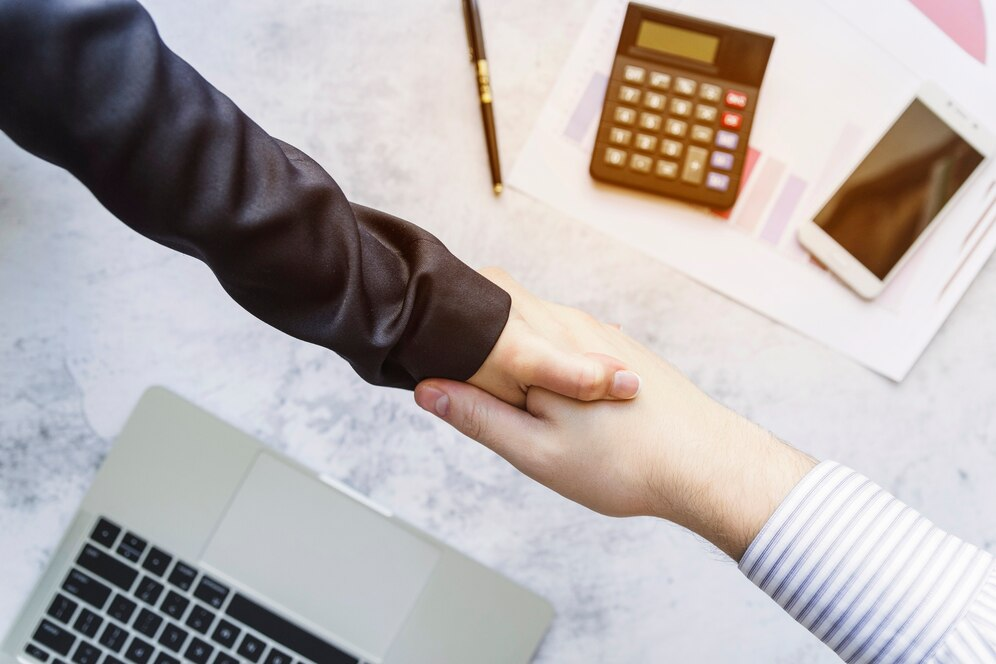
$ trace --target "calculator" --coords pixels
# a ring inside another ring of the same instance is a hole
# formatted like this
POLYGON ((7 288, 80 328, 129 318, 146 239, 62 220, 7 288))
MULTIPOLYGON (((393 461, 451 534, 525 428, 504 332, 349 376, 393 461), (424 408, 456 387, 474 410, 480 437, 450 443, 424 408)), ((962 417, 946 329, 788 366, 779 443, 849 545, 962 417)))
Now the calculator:
POLYGON ((600 181, 621 185, 719 209, 732 207, 739 191, 758 95, 775 38, 630 2, 626 14, 608 85, 590 167, 591 176, 600 181))

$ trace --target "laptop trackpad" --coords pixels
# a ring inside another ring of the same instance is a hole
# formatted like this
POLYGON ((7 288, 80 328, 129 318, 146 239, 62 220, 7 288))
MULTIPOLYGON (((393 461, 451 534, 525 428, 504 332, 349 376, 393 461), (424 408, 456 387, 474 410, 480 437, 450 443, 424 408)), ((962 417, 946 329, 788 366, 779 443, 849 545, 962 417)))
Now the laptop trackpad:
POLYGON ((384 654, 409 613, 439 557, 438 549, 400 528, 384 516, 264 452, 257 459, 207 547, 202 562, 274 604, 273 608, 321 629, 339 645, 377 659, 384 654))

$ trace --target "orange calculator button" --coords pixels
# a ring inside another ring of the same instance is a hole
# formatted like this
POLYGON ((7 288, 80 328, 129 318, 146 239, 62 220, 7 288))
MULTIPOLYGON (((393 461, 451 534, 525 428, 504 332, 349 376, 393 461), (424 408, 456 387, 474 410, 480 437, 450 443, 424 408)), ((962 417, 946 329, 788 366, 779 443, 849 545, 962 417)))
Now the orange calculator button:
POLYGON ((745 93, 733 90, 728 90, 725 96, 725 103, 728 107, 742 109, 746 107, 747 103, 747 96, 745 93))
POLYGON ((736 130, 739 130, 742 125, 742 116, 738 114, 729 112, 724 112, 721 119, 721 123, 724 127, 736 130))

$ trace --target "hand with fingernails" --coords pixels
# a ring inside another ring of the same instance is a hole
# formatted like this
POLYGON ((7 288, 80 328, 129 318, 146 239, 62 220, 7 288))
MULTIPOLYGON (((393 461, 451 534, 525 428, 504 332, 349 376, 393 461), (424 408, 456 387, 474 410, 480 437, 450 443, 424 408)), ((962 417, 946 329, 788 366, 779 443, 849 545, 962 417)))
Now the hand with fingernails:
POLYGON ((573 332, 581 326, 600 323, 584 312, 568 307, 546 302, 534 296, 502 270, 495 268, 485 268, 481 273, 509 293, 512 299, 512 308, 504 330, 482 366, 468 382, 515 406, 524 407, 528 388, 540 387, 564 396, 583 401, 610 399, 632 399, 640 391, 640 378, 622 362, 608 355, 592 352, 573 332))
MULTIPOLYGON (((649 515, 667 519, 697 532, 737 560, 779 503, 815 462, 754 424, 711 399, 668 363, 624 334, 621 330, 573 310, 542 304, 541 330, 555 329, 575 347, 587 349, 602 366, 635 368, 643 379, 639 399, 579 401, 534 385, 527 385, 523 410, 472 384, 436 379, 422 381, 415 390, 417 404, 505 458, 522 472, 559 493, 594 510, 612 516, 649 515)), ((534 315, 530 301, 525 317, 534 315)))

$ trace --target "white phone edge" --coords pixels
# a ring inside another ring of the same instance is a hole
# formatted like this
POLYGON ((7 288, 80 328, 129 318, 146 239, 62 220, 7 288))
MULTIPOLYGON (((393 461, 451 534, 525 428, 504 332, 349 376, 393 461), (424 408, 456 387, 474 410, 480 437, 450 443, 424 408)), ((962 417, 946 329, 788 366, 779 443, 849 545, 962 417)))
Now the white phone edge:
MULTIPOLYGON (((957 202, 961 195, 986 168, 996 149, 996 138, 969 116, 936 84, 926 83, 920 87, 914 98, 922 102, 968 143, 982 154, 983 161, 955 194, 944 206, 884 278, 880 279, 837 242, 811 219, 805 221, 799 226, 798 237, 800 244, 848 286, 864 299, 871 300, 878 296, 889 282, 929 236, 938 223, 957 202)), ((866 152, 855 167, 864 161, 867 156, 866 152)), ((841 184, 851 177, 853 170, 841 184)))

